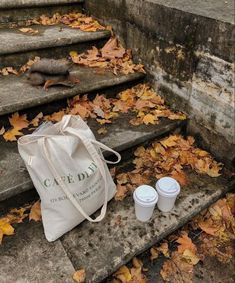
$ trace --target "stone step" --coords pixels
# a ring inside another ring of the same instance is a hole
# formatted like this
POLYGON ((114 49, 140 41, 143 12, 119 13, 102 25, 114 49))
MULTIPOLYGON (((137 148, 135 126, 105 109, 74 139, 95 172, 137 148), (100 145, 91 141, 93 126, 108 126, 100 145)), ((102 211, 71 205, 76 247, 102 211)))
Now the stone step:
POLYGON ((39 0, 41 1, 35 0, 1 0, 0 5, 0 9, 15 8, 32 7, 45 6, 60 5, 65 4, 82 3, 85 1, 83 0, 39 0))
POLYGON ((15 225, 16 233, 12 236, 5 237, 1 246, 0 244, 0 282, 4 283, 15 282, 16 274, 18 282, 32 283, 30 282, 73 283, 71 277, 74 271, 82 268, 86 268, 87 278, 86 283, 96 283, 100 282, 115 271, 122 265, 127 263, 133 257, 141 253, 186 223, 194 216, 214 202, 231 189, 234 183, 230 182, 223 177, 216 178, 212 178, 205 175, 199 175, 190 171, 188 172, 189 184, 183 188, 174 208, 170 213, 160 213, 156 207, 151 221, 144 223, 136 220, 134 212, 134 206, 132 197, 128 197, 120 202, 113 200, 108 204, 108 211, 104 220, 99 223, 91 223, 85 221, 77 227, 55 242, 48 243, 43 234, 43 228, 41 223, 29 222, 26 220, 21 224, 15 225), (118 218, 120 222, 118 225, 118 218))
POLYGON ((7 28, 0 29, 0 68, 8 66, 19 67, 26 63, 30 59, 34 58, 36 56, 50 58, 61 58, 68 57, 70 51, 74 50, 79 52, 83 52, 95 45, 101 48, 110 36, 110 31, 106 30, 93 32, 85 32, 78 29, 73 29, 63 25, 45 26, 36 25, 30 27, 39 31, 39 33, 34 35, 30 35, 26 33, 23 33, 16 28, 11 29, 7 28))
MULTIPOLYGON (((126 151, 142 143, 144 143, 163 135, 167 134, 174 130, 182 128, 186 122, 184 121, 173 121, 166 119, 162 119, 158 125, 148 125, 132 126, 128 121, 134 116, 130 114, 121 114, 118 118, 113 120, 113 123, 106 126, 108 132, 104 135, 99 135, 96 130, 103 127, 94 120, 89 120, 88 123, 98 140, 117 151, 126 151)), ((0 201, 5 200, 29 190, 33 188, 33 185, 27 171, 23 161, 18 153, 17 144, 14 142, 5 142, 1 136, 0 141, 0 201)))
POLYGON ((32 19, 39 16, 43 14, 49 16, 51 16, 56 13, 60 13, 63 14, 74 11, 81 11, 83 7, 84 0, 39 0, 41 1, 35 0, 0 0, 0 24, 4 25, 8 25, 10 23, 16 23, 20 24, 27 20, 32 19))
POLYGON ((144 77, 144 73, 135 73, 127 75, 115 75, 111 72, 93 68, 73 66, 71 73, 78 76, 80 83, 72 88, 68 87, 56 86, 50 88, 46 91, 41 87, 31 86, 24 75, 19 77, 13 75, 5 76, 0 76, 0 88, 1 92, 0 101, 0 116, 6 114, 25 109, 45 104, 62 99, 74 96, 78 94, 88 93, 94 91, 100 90, 105 88, 112 87, 137 80, 139 80, 144 77))

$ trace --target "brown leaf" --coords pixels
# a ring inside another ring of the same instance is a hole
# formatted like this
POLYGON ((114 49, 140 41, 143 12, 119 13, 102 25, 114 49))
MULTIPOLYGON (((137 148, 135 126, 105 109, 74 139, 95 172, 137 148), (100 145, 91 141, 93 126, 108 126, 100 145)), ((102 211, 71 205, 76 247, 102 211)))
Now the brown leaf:
POLYGON ((75 272, 74 272, 73 276, 73 280, 78 283, 84 283, 86 279, 86 273, 85 269, 81 269, 79 270, 75 272))
POLYGON ((164 262, 163 266, 160 272, 161 275, 164 280, 176 283, 183 283, 187 282, 188 283, 192 283, 193 275, 193 265, 190 264, 185 261, 181 254, 177 253, 178 252, 173 252, 170 259, 164 262))
POLYGON ((182 254, 183 254, 186 249, 190 250, 195 253, 196 253, 197 249, 195 245, 189 237, 188 237, 187 233, 183 232, 181 237, 180 237, 175 241, 180 244, 178 247, 178 252, 182 254))
POLYGON ((20 130, 24 128, 27 128, 29 124, 29 120, 28 122, 26 114, 20 116, 18 112, 15 113, 11 115, 13 116, 10 118, 9 119, 10 124, 16 129, 20 130))
POLYGON ((128 190, 127 186, 119 185, 118 183, 117 187, 117 191, 115 195, 115 200, 119 201, 123 200, 126 196, 128 192, 128 190))
POLYGON ((41 221, 41 205, 39 200, 36 202, 35 202, 31 208, 29 216, 29 219, 30 221, 33 220, 37 222, 37 221, 41 221))

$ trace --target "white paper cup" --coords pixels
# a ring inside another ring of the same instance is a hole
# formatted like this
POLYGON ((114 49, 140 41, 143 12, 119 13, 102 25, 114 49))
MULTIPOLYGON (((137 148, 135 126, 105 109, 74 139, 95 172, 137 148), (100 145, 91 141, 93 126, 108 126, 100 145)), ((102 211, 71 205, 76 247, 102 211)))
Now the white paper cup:
POLYGON ((153 211, 158 200, 158 195, 156 190, 152 187, 148 185, 140 185, 134 192, 133 196, 135 203, 135 212, 137 219, 144 222, 148 221, 151 217, 153 213, 153 211))
POLYGON ((156 189, 158 193, 158 197, 159 197, 157 204, 158 208, 163 212, 168 212, 174 207, 175 201, 177 197, 180 192, 180 186, 178 182, 174 179, 170 177, 164 177, 160 179, 159 179, 156 184, 156 189))

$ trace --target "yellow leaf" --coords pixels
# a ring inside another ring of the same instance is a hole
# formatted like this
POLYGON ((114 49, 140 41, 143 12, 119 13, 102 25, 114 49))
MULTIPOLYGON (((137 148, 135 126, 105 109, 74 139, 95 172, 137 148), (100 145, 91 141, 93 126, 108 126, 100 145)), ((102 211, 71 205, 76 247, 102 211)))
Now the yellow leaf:
POLYGON ((43 118, 43 114, 41 111, 38 115, 37 114, 35 118, 31 120, 30 124, 34 126, 34 127, 38 127, 39 123, 39 121, 43 118))
POLYGON ((9 222, 9 221, 6 217, 4 218, 0 218, 0 244, 1 244, 3 236, 6 235, 13 235, 14 233, 14 229, 9 222))
POLYGON ((120 280, 121 280, 122 283, 126 283, 131 281, 132 277, 130 272, 128 268, 126 266, 122 266, 122 268, 121 266, 117 272, 115 272, 114 277, 115 277, 120 280))
POLYGON ((169 251, 168 244, 165 242, 161 244, 157 249, 158 251, 162 253, 165 257, 169 257, 170 255, 169 256, 169 251))
POLYGON ((69 54, 72 59, 76 57, 78 57, 78 53, 75 51, 71 51, 69 54))
POLYGON ((30 28, 20 28, 19 30, 24 33, 35 34, 36 34, 40 31, 30 28))
POLYGON ((193 265, 196 265, 199 261, 200 260, 198 256, 193 252, 191 251, 193 250, 186 249, 183 253, 183 257, 185 258, 187 262, 193 265))
POLYGON ((16 136, 21 136, 24 134, 21 132, 16 128, 11 128, 13 129, 6 131, 8 132, 5 132, 3 136, 6 141, 14 141, 18 140, 16 138, 16 136))
POLYGON ((73 280, 78 283, 84 283, 86 278, 86 273, 85 269, 81 269, 77 271, 73 274, 73 280))
POLYGON ((165 148, 170 147, 176 146, 177 144, 178 139, 179 141, 179 137, 175 135, 172 135, 167 138, 160 141, 160 142, 165 148))
POLYGON ((41 207, 39 199, 37 202, 35 202, 31 208, 29 216, 29 220, 33 220, 37 222, 37 221, 41 221, 41 207))
POLYGON ((143 120, 144 124, 148 125, 149 124, 155 124, 155 116, 151 114, 148 114, 144 116, 143 120))

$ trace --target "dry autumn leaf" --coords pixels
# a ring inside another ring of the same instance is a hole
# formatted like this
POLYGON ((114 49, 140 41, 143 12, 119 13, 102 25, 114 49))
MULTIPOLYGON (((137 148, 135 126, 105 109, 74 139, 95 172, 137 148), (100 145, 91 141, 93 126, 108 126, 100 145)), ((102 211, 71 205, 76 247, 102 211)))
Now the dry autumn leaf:
POLYGON ((5 218, 0 218, 0 245, 2 242, 3 236, 6 235, 13 235, 14 233, 14 229, 9 222, 9 220, 6 216, 5 218))
POLYGON ((27 128, 29 124, 29 120, 28 122, 26 114, 20 116, 18 112, 15 113, 11 115, 13 116, 9 118, 9 120, 10 124, 14 127, 13 128, 20 130, 24 128, 27 128))
POLYGON ((24 134, 21 132, 16 128, 13 128, 7 131, 3 134, 3 139, 4 137, 5 141, 15 141, 17 140, 16 136, 21 136, 24 134))
POLYGON ((0 135, 3 135, 5 132, 5 128, 3 126, 0 130, 0 135))
POLYGON ((37 221, 41 221, 41 206, 40 201, 38 201, 34 203, 31 208, 29 215, 29 221, 33 220, 37 222, 37 221))
POLYGON ((107 129, 105 127, 101 127, 103 128, 98 129, 97 133, 101 135, 103 135, 107 133, 107 129))
POLYGON ((160 272, 161 275, 164 280, 170 282, 179 283, 183 283, 188 282, 186 283, 191 283, 193 278, 193 265, 190 264, 186 262, 182 255, 176 252, 173 252, 170 259, 164 262, 163 266, 160 272))
POLYGON ((32 28, 21 28, 18 30, 24 33, 27 33, 33 35, 40 33, 39 32, 39 31, 32 28))
POLYGON ((75 282, 80 283, 84 283, 86 279, 86 273, 85 269, 81 269, 77 271, 73 274, 73 277, 72 277, 75 282))

